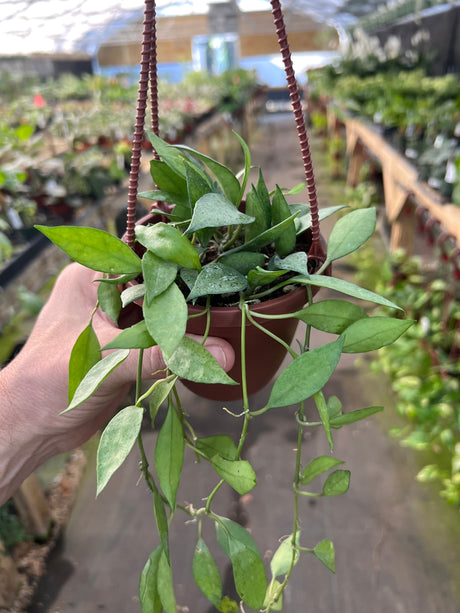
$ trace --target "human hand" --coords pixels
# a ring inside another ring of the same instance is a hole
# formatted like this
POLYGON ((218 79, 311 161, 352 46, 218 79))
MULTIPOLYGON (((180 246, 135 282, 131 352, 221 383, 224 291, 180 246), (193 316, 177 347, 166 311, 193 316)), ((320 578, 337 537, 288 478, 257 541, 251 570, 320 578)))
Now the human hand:
MULTIPOLYGON (((87 325, 97 301, 97 284, 92 282, 101 275, 76 264, 71 264, 59 276, 49 300, 43 308, 25 346, 15 359, 0 372, 0 419, 4 425, 0 432, 0 492, 6 481, 13 479, 15 486, 49 457, 75 448, 87 440, 112 417, 136 379, 138 350, 131 350, 129 356, 101 385, 92 397, 72 411, 61 415, 68 403, 68 362, 73 345, 81 332, 87 325)), ((93 318, 93 327, 102 347, 118 335, 119 330, 111 320, 98 309, 93 318)), ((233 366, 234 354, 228 342, 217 338, 208 338, 205 345, 226 371, 233 366)), ((143 351, 143 379, 153 379, 165 366, 161 352, 157 346, 143 351)), ((11 483, 8 491, 11 495, 11 483)))

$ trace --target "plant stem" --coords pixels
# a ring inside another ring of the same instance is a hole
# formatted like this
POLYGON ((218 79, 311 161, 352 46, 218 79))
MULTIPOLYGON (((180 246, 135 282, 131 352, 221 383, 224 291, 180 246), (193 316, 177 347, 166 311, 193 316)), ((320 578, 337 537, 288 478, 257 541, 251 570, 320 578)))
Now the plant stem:
POLYGON ((248 307, 245 303, 245 307, 247 310, 247 316, 249 321, 256 327, 262 331, 270 337, 281 344, 291 356, 295 359, 298 355, 287 343, 275 334, 267 329, 253 319, 248 307))
MULTIPOLYGON (((287 573, 286 573, 283 581, 278 588, 273 598, 272 603, 269 603, 265 613, 270 613, 272 606, 279 598, 282 594, 289 580, 291 574, 296 562, 297 554, 299 547, 297 543, 297 536, 299 532, 299 494, 298 490, 301 462, 301 453, 303 437, 303 428, 298 424, 296 458, 295 467, 295 472, 293 485, 294 495, 294 514, 293 529, 291 541, 292 545, 292 558, 287 573)), ((304 413, 304 403, 302 402, 299 408, 299 413, 304 413)))

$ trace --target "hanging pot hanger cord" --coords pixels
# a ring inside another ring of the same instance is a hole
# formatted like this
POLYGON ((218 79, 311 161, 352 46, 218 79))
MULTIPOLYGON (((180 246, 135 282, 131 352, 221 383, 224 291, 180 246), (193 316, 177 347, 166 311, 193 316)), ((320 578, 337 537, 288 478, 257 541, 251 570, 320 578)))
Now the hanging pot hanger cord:
POLYGON ((148 92, 149 73, 152 62, 152 44, 154 37, 152 32, 154 27, 155 13, 155 0, 145 0, 142 47, 140 69, 140 74, 135 127, 133 141, 131 167, 129 181, 126 235, 127 244, 133 249, 135 237, 134 230, 136 218, 136 208, 140 163, 142 144, 143 139, 148 92))
POLYGON ((304 116, 297 83, 294 72, 281 6, 279 0, 271 0, 272 12, 277 35, 285 70, 288 87, 291 100, 299 138, 305 173, 312 223, 312 243, 309 254, 319 260, 324 261, 325 257, 324 251, 321 245, 320 238, 319 217, 317 195, 314 175, 308 138, 306 131, 304 116))
MULTIPOLYGON (((157 58, 157 46, 156 23, 156 11, 155 0, 152 1, 153 7, 152 26, 151 39, 150 62, 149 74, 150 82, 150 96, 151 112, 152 130, 155 135, 159 136, 159 116, 158 93, 158 81, 157 58)), ((154 149, 153 154, 155 159, 159 161, 159 156, 154 149)))

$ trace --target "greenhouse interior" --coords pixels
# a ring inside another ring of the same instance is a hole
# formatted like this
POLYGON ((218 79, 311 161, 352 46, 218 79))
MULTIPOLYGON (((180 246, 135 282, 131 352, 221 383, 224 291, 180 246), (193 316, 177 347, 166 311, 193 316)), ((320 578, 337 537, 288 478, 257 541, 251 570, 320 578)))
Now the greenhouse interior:
POLYGON ((322 0, 0 0, 0 610, 12 613, 238 613, 283 611, 288 613, 459 613, 460 597, 460 1, 433 0, 322 0))

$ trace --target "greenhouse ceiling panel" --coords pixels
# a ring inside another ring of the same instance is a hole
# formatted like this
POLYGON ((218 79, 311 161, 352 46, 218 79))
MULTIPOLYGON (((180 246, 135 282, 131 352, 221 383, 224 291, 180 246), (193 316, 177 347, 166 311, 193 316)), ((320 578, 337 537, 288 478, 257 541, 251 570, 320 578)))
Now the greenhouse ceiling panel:
MULTIPOLYGON (((0 56, 30 55, 39 53, 46 54, 83 54, 94 56, 101 43, 131 22, 141 20, 145 0, 0 0, 0 56)), ((283 4, 286 10, 297 10, 319 18, 330 19, 346 0, 324 0, 320 3, 306 0, 286 0, 283 4)), ((224 0, 157 0, 156 4, 158 16, 179 14, 206 13, 211 2, 224 0)), ((237 4, 241 11, 270 10, 270 0, 238 0, 237 4)))

